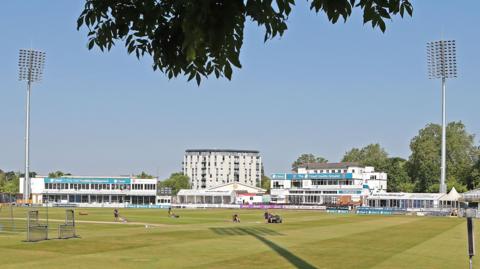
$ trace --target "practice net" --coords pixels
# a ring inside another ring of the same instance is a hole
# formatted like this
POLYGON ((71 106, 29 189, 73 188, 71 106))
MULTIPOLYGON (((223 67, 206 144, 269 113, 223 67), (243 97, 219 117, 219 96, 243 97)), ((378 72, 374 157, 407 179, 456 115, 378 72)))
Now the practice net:
POLYGON ((65 222, 64 224, 60 224, 58 228, 58 238, 61 239, 65 239, 77 237, 76 235, 75 226, 75 211, 72 209, 67 209, 65 212, 65 222))
POLYGON ((48 225, 41 224, 39 221, 39 211, 37 210, 29 210, 27 216, 27 241, 32 242, 34 242, 48 239, 48 225))
POLYGON ((15 232, 17 231, 16 226, 14 215, 14 208, 12 204, 4 203, 0 205, 0 233, 11 232, 15 232))

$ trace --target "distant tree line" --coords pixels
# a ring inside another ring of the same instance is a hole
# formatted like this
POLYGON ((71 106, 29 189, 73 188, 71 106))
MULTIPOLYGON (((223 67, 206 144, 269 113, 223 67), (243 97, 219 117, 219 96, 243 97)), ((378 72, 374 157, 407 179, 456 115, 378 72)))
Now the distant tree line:
POLYGON ((0 169, 0 193, 18 193, 20 173, 12 171, 6 172, 0 169))
MULTIPOLYGON (((441 125, 431 123, 425 126, 410 142, 411 153, 408 159, 389 155, 380 144, 370 144, 361 148, 353 148, 344 154, 341 162, 357 162, 363 165, 375 167, 376 171, 382 171, 388 173, 388 191, 419 192, 438 192, 439 188, 441 149, 441 125)), ((465 126, 462 122, 450 122, 447 127, 447 182, 448 190, 454 187, 460 192, 480 187, 480 146, 475 143, 475 135, 467 132, 465 126)), ((7 172, 0 169, 0 192, 7 193, 19 193, 19 178, 24 177, 22 173, 13 171, 7 172)), ((188 189, 190 185, 188 176, 178 173, 172 173, 169 178, 159 182, 159 187, 170 187, 175 195, 181 189, 188 189)), ((295 168, 304 163, 327 163, 328 159, 312 154, 303 154, 293 163, 291 168, 295 168)), ((270 179, 262 172, 261 188, 270 190, 270 179)), ((49 177, 55 178, 72 175, 61 171, 56 171, 48 174, 49 177)), ((142 172, 137 178, 155 178, 151 175, 142 172)), ((30 176, 35 177, 36 173, 31 171, 30 176)))
MULTIPOLYGON (((411 154, 407 160, 400 157, 391 157, 379 143, 368 145, 362 148, 353 148, 344 154, 341 162, 357 162, 363 165, 375 167, 376 171, 382 171, 388 173, 388 191, 419 192, 438 192, 439 188, 441 153, 441 125, 431 123, 425 126, 410 142, 411 154)), ((447 127, 447 183, 449 191, 453 186, 460 192, 480 187, 480 146, 475 144, 475 136, 467 132, 465 126, 462 122, 450 122, 447 127)), ((292 169, 302 163, 315 162, 327 162, 324 158, 315 156, 311 154, 302 154, 292 165, 292 169)))
POLYGON ((60 171, 54 171, 56 172, 52 172, 48 174, 48 177, 51 178, 59 178, 65 176, 69 176, 73 175, 71 173, 67 173, 60 171))

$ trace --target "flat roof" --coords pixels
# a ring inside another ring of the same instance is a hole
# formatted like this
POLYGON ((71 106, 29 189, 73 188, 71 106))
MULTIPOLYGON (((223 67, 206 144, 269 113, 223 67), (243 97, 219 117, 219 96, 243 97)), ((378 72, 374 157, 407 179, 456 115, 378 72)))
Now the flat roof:
POLYGON ((186 153, 193 152, 221 152, 238 153, 257 153, 258 155, 259 151, 257 150, 246 150, 228 149, 189 149, 185 150, 186 153))
POLYGON ((473 189, 475 190, 471 190, 462 194, 461 195, 461 200, 467 202, 480 202, 480 189, 473 189))
POLYGON ((181 189, 177 194, 177 196, 187 195, 193 195, 200 196, 204 195, 205 196, 232 195, 234 194, 234 190, 218 190, 198 189, 181 189))
POLYGON ((421 200, 430 199, 437 200, 447 194, 439 193, 414 193, 396 192, 389 193, 391 192, 385 192, 387 193, 381 192, 383 193, 374 193, 367 198, 368 199, 381 199, 385 200, 394 199, 411 199, 415 200, 416 199, 421 200))
POLYGON ((299 165, 298 164, 298 168, 315 169, 338 169, 352 167, 366 167, 363 165, 358 164, 360 163, 354 162, 339 162, 337 163, 303 163, 299 165))
POLYGON ((79 176, 68 176, 64 177, 53 178, 47 177, 38 177, 32 178, 32 181, 42 181, 46 183, 68 183, 91 184, 121 184, 142 183, 146 183, 150 184, 158 182, 158 178, 146 179, 139 178, 133 177, 111 177, 99 176, 95 177, 91 176, 87 176, 83 177, 79 176))
POLYGON ((302 173, 273 173, 275 174, 271 174, 271 179, 274 180, 302 180, 323 179, 353 179, 353 174, 351 173, 314 173, 308 174, 302 173))
MULTIPOLYGON (((62 178, 66 179, 73 178, 96 178, 106 178, 127 179, 157 179, 157 177, 149 178, 140 178, 136 176, 95 176, 84 176, 78 175, 72 176, 68 175, 70 176, 66 176, 54 177, 57 178, 62 178)), ((31 178, 51 178, 53 177, 38 175, 37 175, 34 177, 31 178)))

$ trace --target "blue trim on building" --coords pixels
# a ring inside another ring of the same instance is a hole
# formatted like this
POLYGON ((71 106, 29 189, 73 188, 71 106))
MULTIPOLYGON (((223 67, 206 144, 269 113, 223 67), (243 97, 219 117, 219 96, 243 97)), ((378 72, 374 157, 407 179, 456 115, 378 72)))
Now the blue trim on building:
POLYGON ((338 194, 360 194, 363 192, 360 190, 338 190, 338 194))
POLYGON ((270 176, 274 180, 301 180, 322 179, 353 179, 353 174, 351 173, 322 173, 306 174, 284 173, 275 173, 270 176))

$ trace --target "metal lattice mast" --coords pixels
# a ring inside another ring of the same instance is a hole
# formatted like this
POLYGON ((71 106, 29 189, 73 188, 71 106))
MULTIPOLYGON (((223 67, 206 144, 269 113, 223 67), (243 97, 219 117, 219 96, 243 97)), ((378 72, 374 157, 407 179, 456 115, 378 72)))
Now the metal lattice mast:
POLYGON ((435 79, 442 78, 442 130, 441 153, 441 168, 440 189, 440 193, 446 193, 447 190, 445 181, 446 175, 446 78, 457 78, 456 55, 456 47, 455 40, 442 40, 427 43, 427 51, 428 71, 430 79, 435 79))
POLYGON ((30 106, 31 86, 33 82, 37 82, 41 81, 43 73, 45 62, 45 52, 43 52, 31 49, 20 49, 19 56, 19 81, 27 81, 26 109, 25 138, 25 173, 23 191, 24 196, 23 200, 30 200, 30 169, 29 165, 30 161, 30 147, 29 143, 30 137, 30 106))

